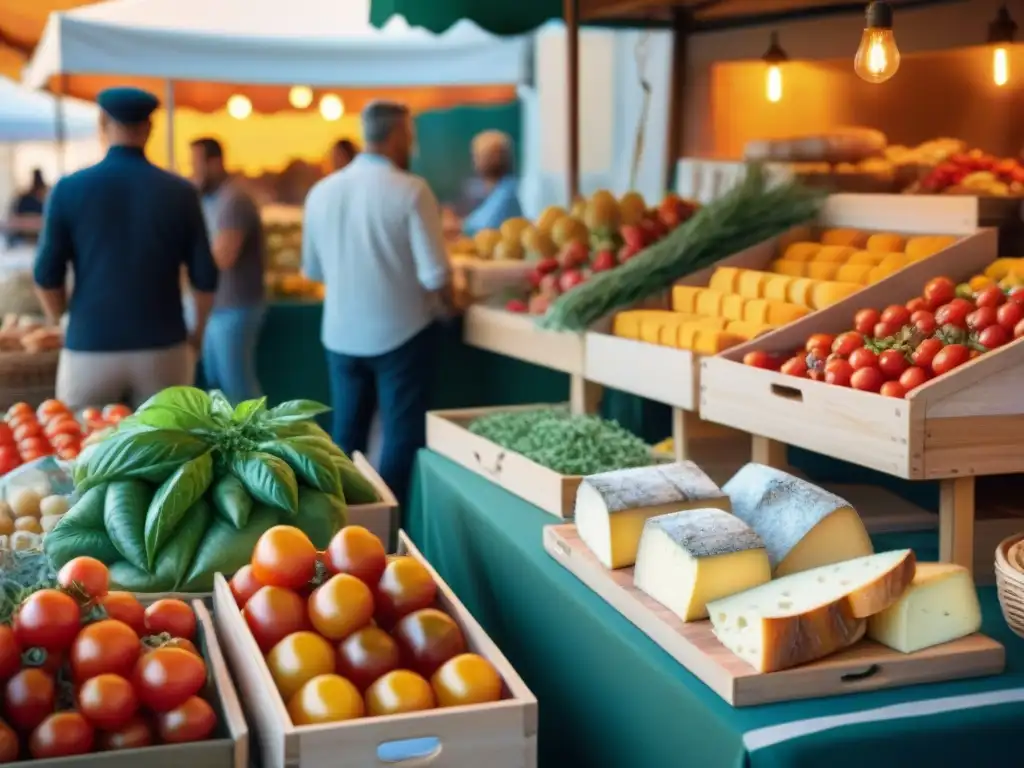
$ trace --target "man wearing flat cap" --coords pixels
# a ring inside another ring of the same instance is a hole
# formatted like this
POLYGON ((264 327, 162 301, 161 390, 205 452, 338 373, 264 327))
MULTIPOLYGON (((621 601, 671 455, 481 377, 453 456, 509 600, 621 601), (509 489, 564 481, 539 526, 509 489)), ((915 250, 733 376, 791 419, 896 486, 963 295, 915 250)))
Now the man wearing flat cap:
POLYGON ((34 272, 37 291, 49 319, 55 322, 68 312, 68 324, 57 376, 57 397, 73 408, 119 402, 138 404, 166 387, 194 383, 195 350, 201 342, 217 284, 217 269, 212 256, 198 195, 190 182, 149 163, 143 151, 152 130, 150 117, 160 103, 152 94, 133 88, 113 88, 100 93, 101 132, 109 148, 103 161, 63 178, 54 186, 46 206, 34 272), (189 340, 184 317, 181 290, 182 266, 186 269, 196 302, 194 339, 189 340), (70 294, 67 283, 69 267, 74 279, 70 294))

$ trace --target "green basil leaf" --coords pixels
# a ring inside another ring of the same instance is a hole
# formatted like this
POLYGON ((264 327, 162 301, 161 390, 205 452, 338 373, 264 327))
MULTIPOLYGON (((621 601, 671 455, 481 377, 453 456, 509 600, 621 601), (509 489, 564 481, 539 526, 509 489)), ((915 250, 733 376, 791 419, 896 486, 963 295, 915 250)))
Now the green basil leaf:
POLYGON ((258 399, 243 401, 233 410, 232 419, 235 423, 243 426, 247 425, 262 414, 266 413, 266 396, 258 399))
POLYGON ((284 440, 291 444, 299 446, 308 446, 338 458, 348 460, 347 455, 324 432, 324 436, 312 434, 284 435, 278 434, 277 440, 284 440))
POLYGON ((156 406, 184 411, 198 417, 207 417, 211 415, 212 404, 210 396, 198 388, 183 386, 173 386, 165 389, 148 399, 136 410, 136 414, 156 406))
POLYGON ((170 592, 174 591, 175 582, 172 575, 165 571, 156 570, 152 574, 125 561, 119 561, 110 565, 109 570, 110 586, 111 590, 120 590, 143 594, 153 594, 170 592))
POLYGON ((145 481, 136 480, 112 481, 107 487, 105 500, 104 517, 105 529, 112 543, 123 559, 138 568, 148 571, 149 565, 146 553, 144 529, 148 510, 154 494, 152 489, 145 481))
POLYGON ((342 459, 333 456, 332 460, 339 471, 344 497, 348 506, 377 503, 381 500, 377 490, 369 480, 365 478, 355 465, 348 458, 342 459))
POLYGON ((214 517, 191 564, 189 571, 179 588, 192 592, 206 592, 212 590, 214 573, 220 572, 229 578, 242 567, 250 562, 255 545, 264 532, 279 523, 280 511, 266 506, 256 505, 244 527, 237 529, 228 521, 218 516, 214 517))
POLYGON ((186 410, 172 406, 154 405, 131 416, 132 423, 142 426, 160 429, 205 433, 215 432, 218 426, 211 415, 198 415, 186 410))
POLYGON ((186 517, 189 510, 206 491, 212 482, 213 472, 212 452, 208 451, 195 459, 184 464, 158 488, 147 511, 145 525, 145 540, 147 561, 151 568, 156 566, 157 555, 186 517))
POLYGON ((57 570, 76 557, 88 555, 108 565, 120 559, 120 555, 110 540, 104 526, 104 510, 106 486, 102 484, 87 491, 43 539, 43 549, 57 570))
POLYGON ((310 420, 331 410, 330 407, 314 401, 306 400, 295 400, 282 403, 267 412, 268 422, 273 426, 281 425, 310 420))
POLYGON ((294 442, 290 439, 261 443, 258 449, 284 460, 292 468, 296 476, 309 486, 317 490, 337 496, 342 494, 341 479, 337 468, 332 461, 331 454, 318 448, 294 442))
POLYGON ((289 524, 300 529, 307 535, 318 550, 324 550, 337 532, 347 524, 347 509, 345 501, 341 497, 306 488, 299 488, 299 513, 289 524))
POLYGON ((97 485, 118 479, 142 479, 157 483, 163 482, 184 464, 210 451, 210 444, 201 437, 177 430, 149 429, 144 431, 115 432, 112 436, 97 444, 95 450, 90 452, 84 468, 80 473, 76 468, 76 484, 79 490, 86 490, 97 485))
POLYGON ((227 474, 215 482, 212 489, 212 499, 215 510, 225 520, 229 522, 237 529, 243 528, 247 523, 253 508, 253 500, 240 480, 233 475, 227 474))
POLYGON ((230 465, 231 473, 241 481, 250 495, 256 500, 293 514, 297 513, 298 497, 298 489, 294 472, 288 464, 275 456, 259 451, 239 453, 232 457, 230 465))

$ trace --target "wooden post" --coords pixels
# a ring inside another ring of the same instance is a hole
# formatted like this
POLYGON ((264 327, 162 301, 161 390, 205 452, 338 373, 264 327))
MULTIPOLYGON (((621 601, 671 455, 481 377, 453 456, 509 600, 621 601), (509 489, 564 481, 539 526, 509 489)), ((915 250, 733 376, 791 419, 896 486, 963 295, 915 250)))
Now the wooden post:
POLYGON ((787 445, 759 435, 751 435, 751 461, 782 470, 788 470, 787 445))
POLYGON ((167 162, 168 169, 172 172, 176 172, 175 119, 175 84, 173 80, 168 79, 165 84, 165 118, 166 122, 167 162))
POLYGON ((973 573, 974 555, 975 496, 975 476, 968 476, 940 480, 939 529, 939 561, 954 563, 965 567, 973 573))
POLYGON ((684 109, 686 101, 689 18, 685 9, 675 8, 672 12, 672 50, 670 80, 669 118, 666 141, 666 160, 665 189, 669 190, 672 186, 675 168, 683 152, 684 142, 684 109))
POLYGON ((579 146, 579 0, 563 0, 563 12, 566 28, 567 84, 567 103, 568 117, 567 122, 568 206, 572 205, 580 190, 579 146))

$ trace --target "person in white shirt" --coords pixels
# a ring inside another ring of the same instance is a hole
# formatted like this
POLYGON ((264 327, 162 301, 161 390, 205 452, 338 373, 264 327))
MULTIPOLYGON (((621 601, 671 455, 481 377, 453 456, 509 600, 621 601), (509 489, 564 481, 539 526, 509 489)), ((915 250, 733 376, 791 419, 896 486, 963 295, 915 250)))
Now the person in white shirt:
POLYGON ((440 208, 426 181, 408 172, 414 139, 413 123, 407 106, 381 100, 368 105, 362 114, 365 149, 350 164, 319 182, 306 198, 303 232, 303 272, 310 278, 326 284, 322 336, 328 360, 334 413, 333 438, 345 452, 366 451, 373 414, 379 408, 383 437, 379 474, 403 503, 416 451, 425 444, 425 418, 436 358, 438 316, 452 306, 449 265, 443 239, 440 208))

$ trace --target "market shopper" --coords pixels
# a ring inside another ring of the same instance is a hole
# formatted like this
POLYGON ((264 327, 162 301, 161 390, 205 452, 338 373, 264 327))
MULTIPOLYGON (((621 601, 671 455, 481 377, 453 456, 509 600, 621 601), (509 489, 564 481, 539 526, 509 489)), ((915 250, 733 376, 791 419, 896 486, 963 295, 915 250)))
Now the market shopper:
POLYGON ((152 129, 150 117, 160 103, 152 94, 133 88, 112 88, 99 94, 102 136, 110 147, 104 159, 57 182, 47 202, 34 272, 38 293, 48 318, 55 323, 68 313, 65 347, 60 356, 56 396, 72 408, 124 401, 137 404, 170 385, 189 385, 194 381, 195 349, 201 342, 217 285, 217 269, 212 258, 198 195, 189 182, 150 163, 143 152, 152 129), (180 272, 184 264, 194 293, 196 318, 193 340, 189 343, 183 312, 180 272), (70 266, 74 284, 69 294, 67 280, 70 266))
POLYGON ((45 200, 49 190, 40 168, 35 168, 33 172, 31 186, 15 198, 10 207, 9 233, 7 238, 9 248, 24 244, 32 244, 37 243, 45 200))
POLYGON ((223 146, 215 138, 201 138, 191 142, 193 177, 202 195, 202 205, 214 260, 220 272, 217 291, 203 341, 202 354, 203 371, 208 387, 220 390, 234 403, 261 397, 261 390, 256 371, 256 350, 265 310, 264 294, 265 240, 258 206, 249 194, 229 176, 225 168, 223 146))
POLYGON ((335 142, 331 149, 330 158, 331 172, 335 172, 343 169, 349 165, 359 153, 359 149, 351 139, 344 138, 335 142))
POLYGON ((424 180, 408 172, 413 143, 413 124, 407 106, 381 100, 366 106, 362 118, 366 148, 349 166, 319 182, 306 199, 303 235, 303 269, 308 277, 326 283, 322 339, 327 351, 334 412, 334 439, 345 451, 366 451, 374 409, 379 408, 383 439, 379 473, 400 500, 404 501, 415 453, 425 442, 425 417, 436 361, 438 315, 452 306, 449 267, 443 241, 439 204, 424 180))
POLYGON ((511 138, 501 131, 486 131, 475 136, 472 143, 473 164, 480 182, 479 187, 480 202, 462 222, 462 230, 465 235, 471 236, 484 229, 497 229, 508 219, 522 216, 522 210, 518 197, 518 182, 513 173, 513 147, 511 138))

